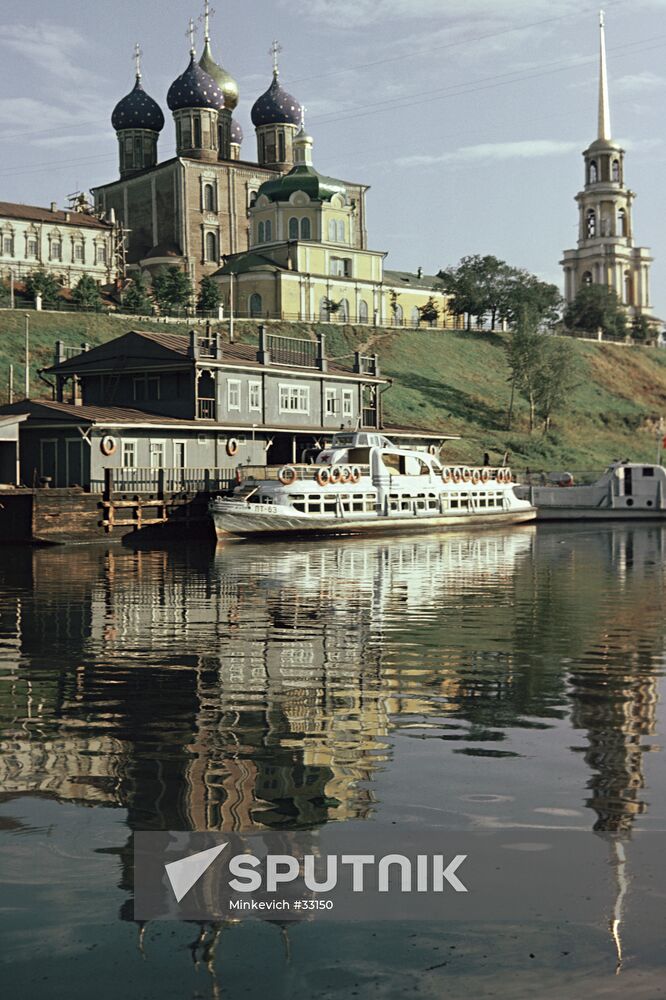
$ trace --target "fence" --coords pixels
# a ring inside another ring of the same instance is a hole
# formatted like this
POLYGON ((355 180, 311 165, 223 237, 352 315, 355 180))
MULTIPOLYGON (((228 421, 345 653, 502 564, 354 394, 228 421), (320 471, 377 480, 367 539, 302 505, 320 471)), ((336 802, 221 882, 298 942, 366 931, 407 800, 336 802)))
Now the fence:
POLYGON ((236 468, 176 468, 124 467, 122 468, 106 468, 104 480, 91 480, 91 492, 143 494, 154 494, 162 497, 165 493, 188 493, 226 491, 232 488, 236 483, 236 468))
POLYGON ((318 345, 310 340, 267 334, 267 347, 271 355, 271 359, 277 363, 294 366, 317 368, 318 345))

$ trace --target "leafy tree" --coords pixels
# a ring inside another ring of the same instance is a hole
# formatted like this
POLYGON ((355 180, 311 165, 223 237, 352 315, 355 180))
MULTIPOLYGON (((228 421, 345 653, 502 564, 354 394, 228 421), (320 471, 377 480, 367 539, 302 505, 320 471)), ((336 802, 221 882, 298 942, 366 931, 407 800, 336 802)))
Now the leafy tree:
POLYGON ((575 384, 575 360, 570 344, 543 333, 539 328, 539 315, 524 310, 510 335, 506 348, 508 363, 512 373, 512 398, 508 422, 510 430, 514 391, 518 391, 529 404, 529 431, 534 431, 537 415, 543 422, 544 433, 550 429, 553 414, 565 405, 575 384))
POLYGON ((158 271, 153 281, 153 295, 162 310, 185 308, 191 305, 193 294, 192 284, 187 274, 175 266, 158 271))
POLYGON ((209 276, 204 276, 200 282, 200 292, 198 302, 198 308, 203 311, 217 311, 219 307, 221 300, 220 288, 219 283, 209 276))
POLYGON ((643 313, 634 318, 631 327, 631 335, 633 340, 643 344, 653 336, 653 332, 647 318, 643 313))
POLYGON ((100 310, 102 303, 98 285, 92 277, 88 274, 83 274, 72 292, 72 299, 78 306, 94 310, 100 310))
POLYGON ((444 289, 451 297, 450 309, 457 315, 467 315, 467 330, 471 329, 473 317, 481 317, 493 310, 496 287, 501 271, 506 265, 493 256, 484 256, 475 255, 463 257, 457 267, 451 267, 439 272, 439 278, 443 281, 444 289))
POLYGON ((439 309, 437 304, 431 296, 428 301, 422 306, 418 307, 421 322, 422 321, 430 323, 435 323, 439 316, 439 309))
POLYGON ((340 310, 342 305, 342 301, 337 302, 329 298, 325 298, 323 302, 324 307, 326 311, 329 316, 334 315, 340 310))
POLYGON ((593 284, 581 287, 574 300, 565 311, 564 320, 566 328, 595 334, 600 328, 605 335, 613 337, 624 337, 626 333, 626 317, 618 298, 613 290, 604 285, 593 284))
POLYGON ((529 313, 543 326, 552 326, 560 319, 562 304, 562 298, 557 286, 540 280, 535 276, 522 269, 508 268, 504 285, 500 290, 500 299, 497 312, 500 319, 507 321, 510 325, 515 325, 523 313, 529 313))
POLYGON ((150 314, 152 311, 152 303, 147 282, 143 272, 137 272, 132 276, 131 283, 124 293, 123 302, 124 307, 137 314, 150 314))
POLYGON ((61 287, 53 274, 42 269, 30 273, 26 279, 26 289, 28 294, 33 300, 36 299, 37 295, 41 295, 43 301, 48 304, 55 302, 58 298, 61 287))

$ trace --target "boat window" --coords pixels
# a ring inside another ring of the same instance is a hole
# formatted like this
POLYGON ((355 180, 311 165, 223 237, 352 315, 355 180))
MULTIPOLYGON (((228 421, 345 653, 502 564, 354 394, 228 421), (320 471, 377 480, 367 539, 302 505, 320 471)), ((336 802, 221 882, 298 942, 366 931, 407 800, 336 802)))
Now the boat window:
POLYGON ((654 475, 654 467, 643 467, 642 473, 643 477, 653 477, 654 475))
POLYGON ((384 453, 382 456, 382 460, 385 466, 391 475, 395 475, 400 473, 400 456, 388 453, 384 453))

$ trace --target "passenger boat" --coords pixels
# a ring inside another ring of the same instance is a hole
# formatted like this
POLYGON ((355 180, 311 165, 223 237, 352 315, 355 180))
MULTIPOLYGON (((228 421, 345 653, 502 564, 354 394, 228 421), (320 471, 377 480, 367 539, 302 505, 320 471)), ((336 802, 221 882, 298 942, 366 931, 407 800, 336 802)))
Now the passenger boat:
POLYGON ((230 498, 215 498, 209 506, 218 538, 229 534, 245 536, 288 534, 351 534, 522 523, 535 520, 536 512, 531 503, 516 496, 510 468, 444 466, 434 454, 399 448, 381 434, 361 432, 335 434, 330 448, 320 452, 314 465, 293 464, 280 467, 239 467, 239 484, 230 498))
POLYGON ((559 475, 557 484, 538 486, 520 486, 517 493, 537 507, 537 520, 600 520, 621 519, 625 520, 666 518, 666 469, 660 465, 640 464, 626 461, 614 461, 596 482, 588 485, 575 485, 572 475, 567 474, 559 475))

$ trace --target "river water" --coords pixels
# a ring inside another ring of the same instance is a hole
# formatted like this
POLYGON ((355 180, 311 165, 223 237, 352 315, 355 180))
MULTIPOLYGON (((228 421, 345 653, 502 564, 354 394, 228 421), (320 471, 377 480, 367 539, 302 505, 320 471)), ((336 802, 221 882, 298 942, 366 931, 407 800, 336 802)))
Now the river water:
POLYGON ((396 997, 666 997, 663 980, 666 883, 640 847, 666 828, 663 685, 665 638, 664 560, 666 529, 652 526, 545 526, 479 533, 378 539, 185 547, 140 552, 125 548, 0 549, 0 978, 5 996, 15 998, 291 998, 396 997), (247 923, 216 925, 133 921, 132 832, 139 830, 291 830, 335 832, 372 825, 379 847, 389 850, 395 831, 523 831, 526 845, 545 836, 570 836, 569 861, 561 876, 579 887, 567 912, 514 919, 508 899, 505 918, 471 922, 247 923), (588 869, 590 851, 600 865, 588 869))

